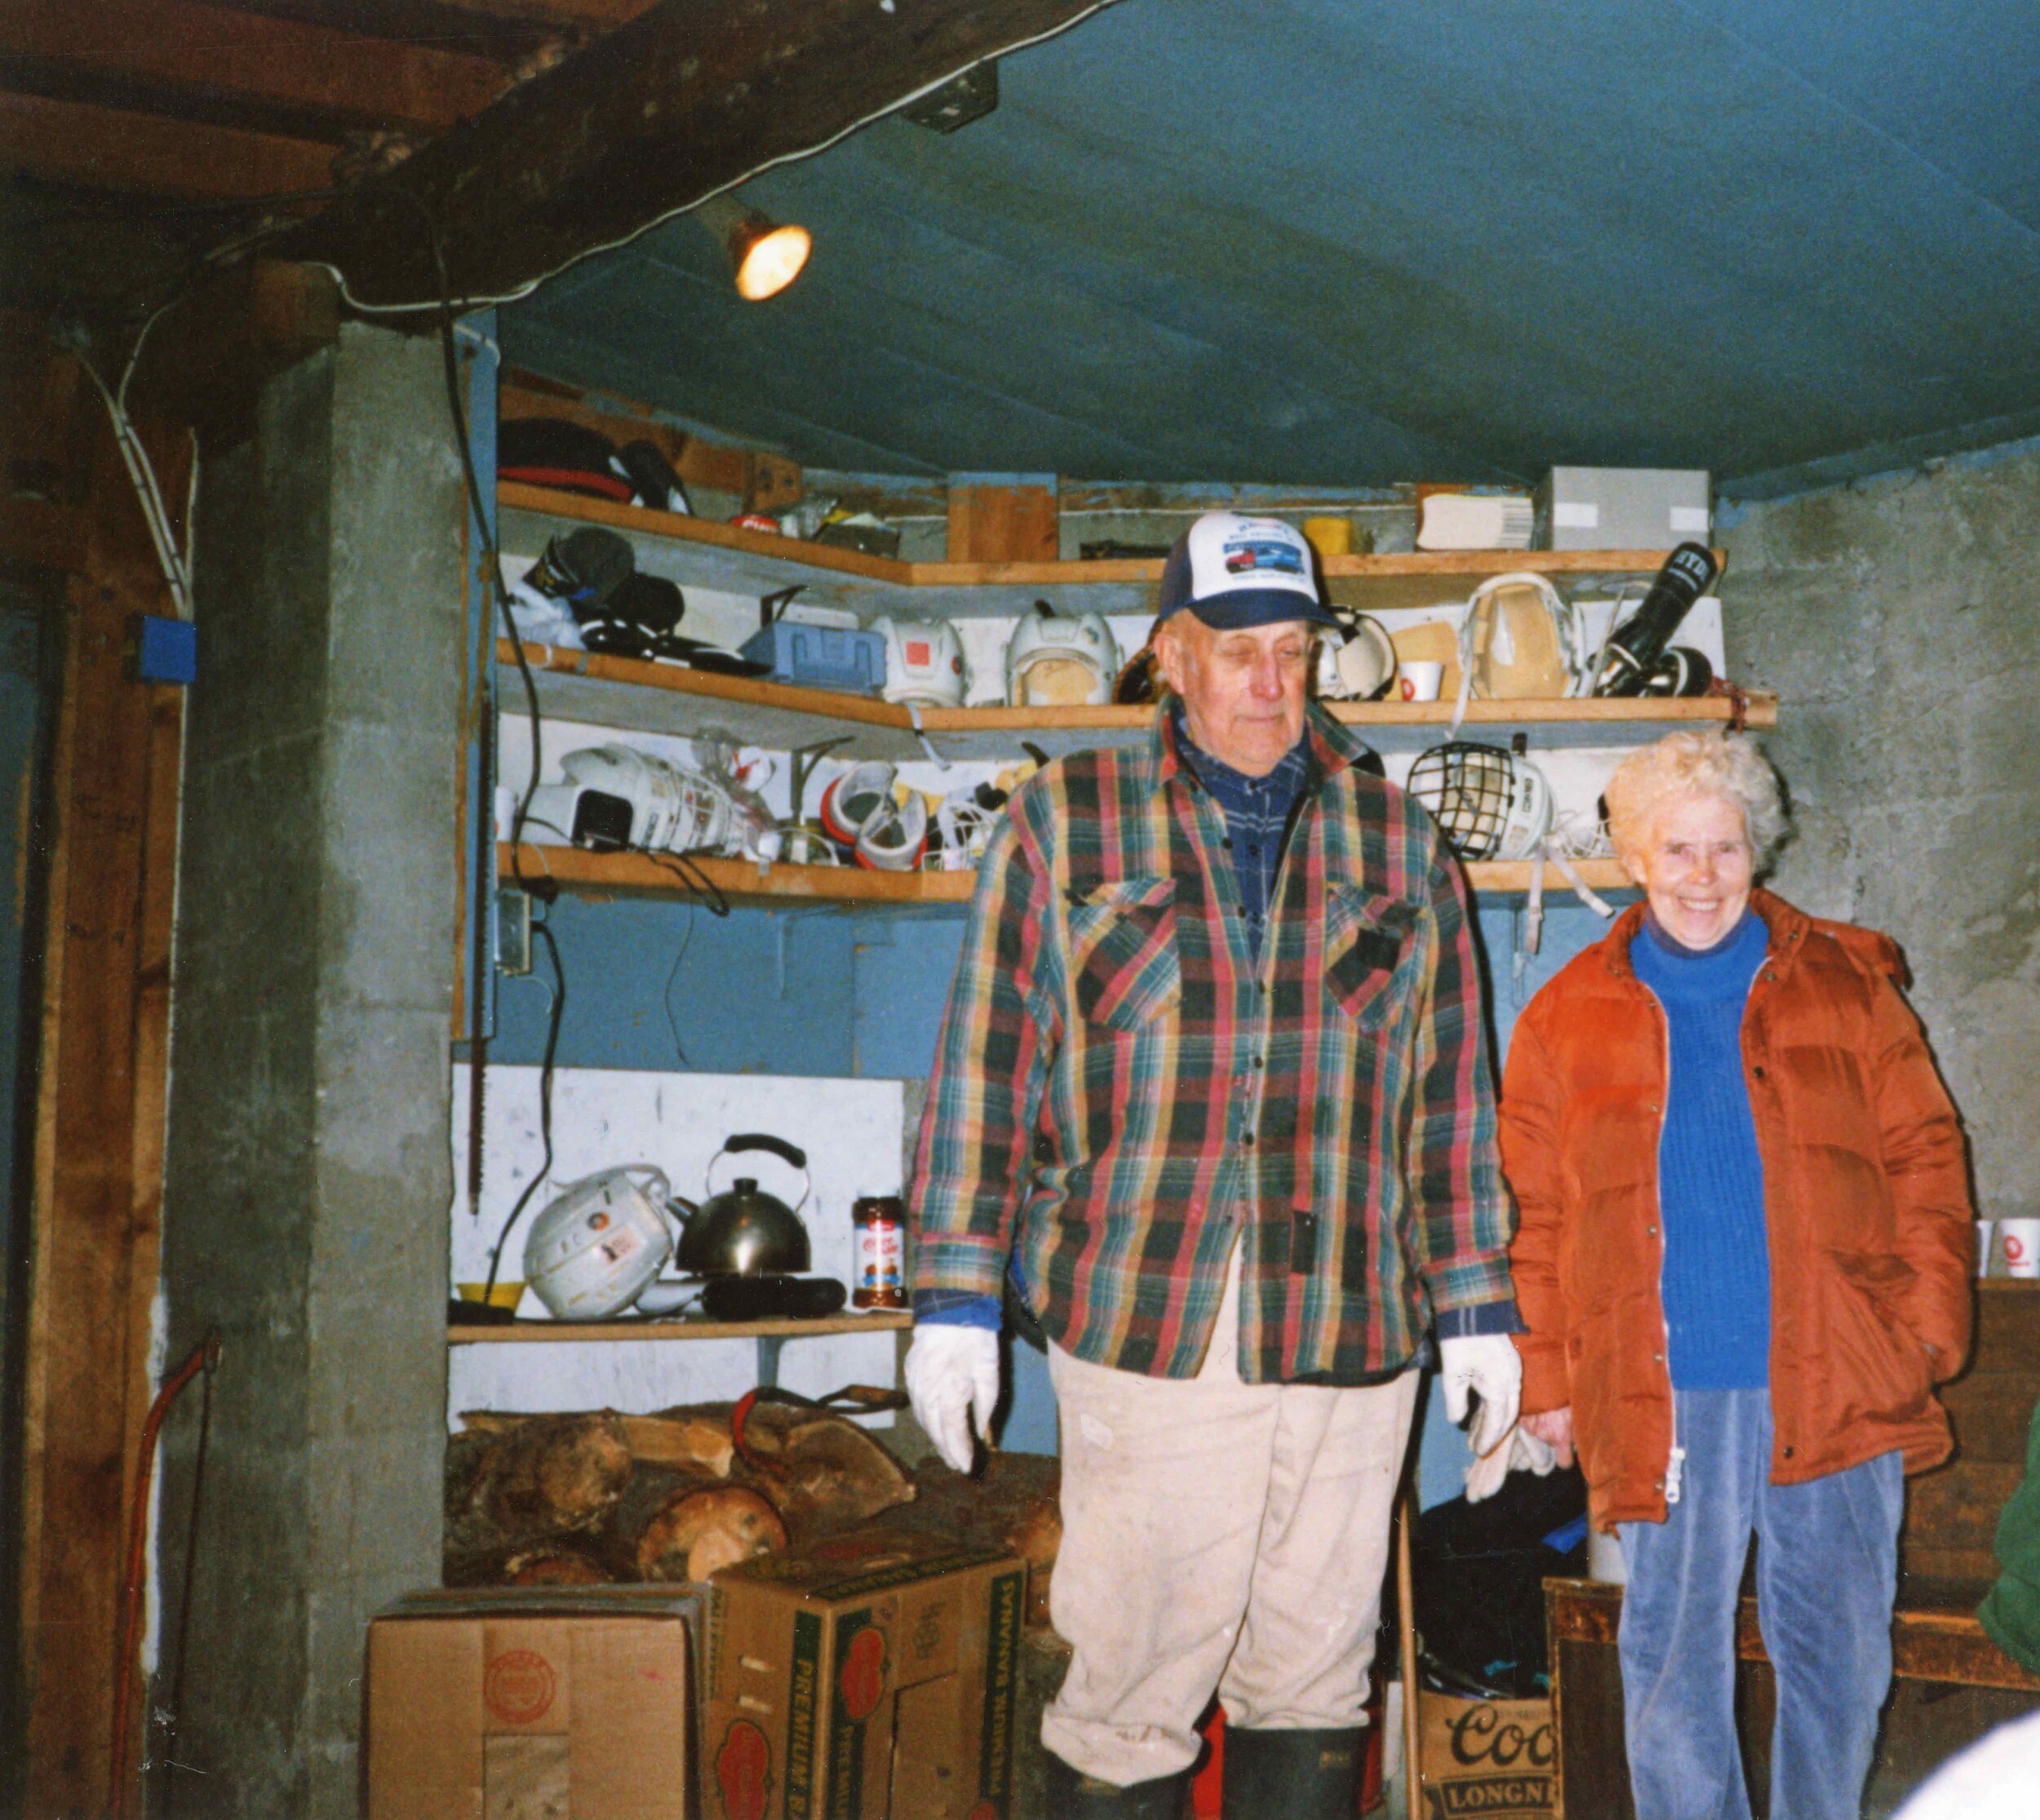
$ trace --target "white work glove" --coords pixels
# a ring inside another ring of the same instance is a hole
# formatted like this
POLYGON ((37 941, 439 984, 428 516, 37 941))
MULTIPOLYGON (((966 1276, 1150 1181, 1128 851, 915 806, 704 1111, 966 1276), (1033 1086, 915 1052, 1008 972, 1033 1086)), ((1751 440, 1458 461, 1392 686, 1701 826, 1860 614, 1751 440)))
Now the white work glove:
POLYGON ((1496 1451, 1516 1422, 1520 1401, 1522 1371, 1520 1356, 1506 1335, 1477 1335, 1444 1339, 1440 1341, 1440 1384, 1448 1417, 1456 1425, 1464 1422, 1468 1414, 1470 1391, 1479 1395, 1480 1414, 1468 1439, 1477 1460, 1496 1451))
POLYGON ((932 1323, 917 1326, 904 1364, 904 1375, 913 1413, 943 1458, 956 1470, 966 1475, 973 1469, 973 1430, 991 1444, 991 1424, 1000 1388, 998 1337, 989 1330, 962 1325, 932 1323))
POLYGON ((1506 1444, 1497 1446, 1485 1456, 1476 1455, 1467 1468, 1465 1496, 1469 1504, 1480 1502, 1500 1490, 1510 1471, 1527 1470, 1541 1477, 1553 1472, 1555 1464, 1554 1449, 1519 1424, 1511 1432, 1506 1444))

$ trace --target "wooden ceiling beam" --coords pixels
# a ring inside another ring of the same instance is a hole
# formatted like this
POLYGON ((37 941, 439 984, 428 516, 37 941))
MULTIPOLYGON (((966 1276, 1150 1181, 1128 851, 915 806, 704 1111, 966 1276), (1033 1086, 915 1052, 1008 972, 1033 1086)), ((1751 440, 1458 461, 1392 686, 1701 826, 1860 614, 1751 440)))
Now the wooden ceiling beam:
POLYGON ((562 28, 605 33, 625 24, 649 10, 655 0, 440 0, 440 3, 460 11, 481 14, 494 18, 512 18, 562 28))
POLYGON ((1106 0, 894 0, 889 8, 876 0, 661 0, 647 12, 502 98, 306 225, 276 249, 289 256, 329 262, 345 272, 352 299, 375 306, 429 305, 439 290, 422 211, 438 224, 455 295, 472 299, 508 297, 591 252, 627 239, 769 162, 817 150, 937 81, 1081 20, 1106 0))
POLYGON ((232 200, 320 191, 330 186, 333 146, 38 96, 0 92, 0 156, 15 170, 41 179, 108 191, 232 200))
POLYGON ((73 73, 149 87, 199 91, 338 117, 345 121, 441 130, 486 106, 507 84, 503 70, 481 58, 340 32, 287 19, 177 0, 11 0, 0 9, 0 58, 24 71, 20 86, 39 88, 73 73))

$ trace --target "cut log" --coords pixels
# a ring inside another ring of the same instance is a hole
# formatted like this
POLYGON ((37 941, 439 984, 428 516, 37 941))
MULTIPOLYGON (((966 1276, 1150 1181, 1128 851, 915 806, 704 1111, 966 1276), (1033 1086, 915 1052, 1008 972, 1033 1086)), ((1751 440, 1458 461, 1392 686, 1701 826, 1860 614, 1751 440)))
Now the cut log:
POLYGON ((498 1583, 517 1587, 614 1584, 617 1576, 590 1556, 578 1550, 559 1546, 543 1546, 517 1552, 503 1561, 498 1583))
POLYGON ((734 1455, 727 1405, 708 1405, 647 1415, 605 1410, 583 1418, 489 1410, 463 1411, 459 1417, 464 1433, 500 1437, 510 1434, 535 1421, 600 1419, 611 1424, 635 1462, 727 1478, 734 1455))
POLYGON ((566 1534, 593 1530, 622 1495, 632 1476, 632 1457, 614 1418, 598 1415, 534 1417, 500 1434, 471 1430, 450 1437, 446 1461, 446 1550, 449 1562, 488 1556, 566 1534))
POLYGON ((915 1485, 900 1463, 871 1433, 841 1416, 762 1402, 753 1406, 746 1422, 746 1455, 736 1472, 740 1481, 755 1484, 769 1497, 796 1538, 805 1540, 848 1528, 915 1499, 915 1485))
POLYGON ((707 1473, 720 1480, 730 1477, 734 1452, 727 1416, 721 1419, 681 1410, 656 1415, 623 1415, 618 1418, 627 1445, 638 1464, 707 1473))
POLYGON ((640 1467, 605 1527, 602 1553, 605 1564, 625 1579, 663 1583, 704 1580, 719 1569, 786 1546, 787 1529, 771 1504, 756 1490, 654 1467, 640 1467))
POLYGON ((934 1455, 918 1463, 914 1475, 917 1496, 912 1507, 887 1520, 890 1525, 948 1535, 966 1543, 1006 1550, 1028 1563, 1027 1623, 1047 1625, 1049 1588, 1062 1532, 1059 1508, 1059 1462, 1050 1456, 996 1452, 989 1456, 982 1477, 973 1479, 957 1473, 934 1455))

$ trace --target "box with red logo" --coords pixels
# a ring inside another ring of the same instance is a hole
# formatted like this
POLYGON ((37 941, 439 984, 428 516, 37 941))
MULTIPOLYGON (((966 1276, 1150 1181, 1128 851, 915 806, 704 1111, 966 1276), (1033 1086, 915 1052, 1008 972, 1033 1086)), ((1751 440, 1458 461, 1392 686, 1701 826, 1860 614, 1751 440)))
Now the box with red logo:
POLYGON ((366 1744, 368 1820, 446 1820, 446 1815, 546 1816, 548 1820, 686 1820, 692 1691, 697 1679, 690 1636, 699 1636, 706 1589, 662 1587, 528 1589, 412 1594, 377 1617, 368 1631, 366 1744))
POLYGON ((711 1634, 712 1691, 702 1733, 703 1807, 708 1820, 1002 1820, 1011 1813, 1019 1643, 1025 1613, 1026 1567, 1020 1560, 923 1534, 871 1530, 752 1561, 717 1574, 711 1634))

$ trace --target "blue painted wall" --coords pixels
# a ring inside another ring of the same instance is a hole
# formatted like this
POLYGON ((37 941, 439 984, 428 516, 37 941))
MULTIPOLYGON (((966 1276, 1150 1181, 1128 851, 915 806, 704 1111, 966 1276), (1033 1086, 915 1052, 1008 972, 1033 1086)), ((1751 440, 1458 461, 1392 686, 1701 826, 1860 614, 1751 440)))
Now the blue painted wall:
MULTIPOLYGON (((562 1066, 920 1078, 928 1069, 962 935, 961 910, 855 914, 833 910, 739 910, 720 919, 699 906, 636 901, 591 904, 564 898, 547 912, 559 945, 568 986, 557 1059, 562 1066)), ((1518 977, 1512 965, 1523 914, 1519 902, 1497 901, 1483 910, 1479 927, 1489 959, 1497 1037, 1504 1045, 1523 1003, 1565 960, 1598 938, 1605 925, 1567 896, 1554 895, 1548 906, 1541 950, 1518 977)), ((493 1058, 506 1064, 535 1064, 542 1056, 550 998, 542 945, 535 978, 502 982, 493 1058)), ((1002 1439, 1016 1451, 1055 1451, 1054 1407, 1042 1356, 1022 1344, 1012 1348, 1012 1403, 1002 1439)), ((1465 1441, 1430 1398, 1420 1455, 1420 1493, 1426 1507, 1459 1493, 1467 1458, 1465 1441)))

